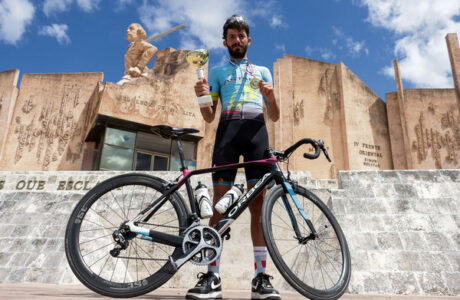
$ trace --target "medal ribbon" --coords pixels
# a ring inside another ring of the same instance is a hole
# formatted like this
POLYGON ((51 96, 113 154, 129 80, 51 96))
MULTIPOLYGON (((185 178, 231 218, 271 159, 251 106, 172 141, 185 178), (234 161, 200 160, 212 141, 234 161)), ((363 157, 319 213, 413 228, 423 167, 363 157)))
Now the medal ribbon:
POLYGON ((251 72, 248 72, 247 67, 246 65, 246 70, 244 70, 231 59, 230 58, 230 63, 237 68, 238 68, 242 71, 250 76, 255 77, 257 77, 254 75, 255 73, 254 69, 252 65, 248 59, 246 59, 248 64, 251 69, 251 72))

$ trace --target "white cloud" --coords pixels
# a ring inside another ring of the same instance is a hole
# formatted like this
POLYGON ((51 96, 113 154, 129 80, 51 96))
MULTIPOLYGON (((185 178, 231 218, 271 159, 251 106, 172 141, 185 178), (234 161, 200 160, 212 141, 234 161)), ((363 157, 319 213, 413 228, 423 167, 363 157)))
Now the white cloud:
POLYGON ((277 15, 273 15, 271 19, 270 26, 273 28, 279 27, 280 28, 287 28, 288 26, 281 18, 281 17, 277 15))
POLYGON ((338 38, 339 39, 333 39, 332 43, 334 44, 332 45, 338 45, 339 49, 342 49, 342 42, 346 47, 346 48, 351 55, 354 56, 359 56, 362 52, 368 55, 369 51, 365 44, 364 40, 360 41, 356 41, 351 37, 344 33, 341 29, 334 26, 332 26, 334 33, 338 38))
POLYGON ((62 45, 64 44, 68 44, 70 43, 70 39, 67 34, 68 26, 65 24, 51 24, 53 25, 43 27, 38 31, 39 35, 54 37, 57 39, 58 43, 62 45))
POLYGON ((152 1, 144 0, 142 5, 139 9, 141 22, 145 25, 149 36, 156 34, 183 23, 188 26, 180 31, 185 34, 182 38, 181 44, 190 45, 196 45, 210 49, 223 49, 222 42, 222 27, 226 19, 234 14, 241 14, 246 18, 251 26, 251 17, 260 17, 265 19, 269 25, 272 20, 274 3, 273 1, 267 1, 267 5, 263 6, 263 9, 252 9, 255 7, 261 7, 247 0, 223 0, 219 1, 209 0, 202 0, 198 6, 195 1, 171 0, 166 0, 152 1))
POLYGON ((78 4, 80 8, 86 12, 90 12, 94 10, 99 8, 99 4, 101 0, 77 0, 77 4, 78 4))
POLYGON ((47 16, 69 10, 73 0, 45 0, 44 4, 43 5, 43 11, 45 14, 47 16))
POLYGON ((276 49, 284 53, 286 53, 286 48, 285 44, 276 44, 275 46, 275 50, 276 49))
MULTIPOLYGON (((451 69, 445 39, 446 33, 460 33, 460 27, 460 0, 444 0, 440 1, 424 0, 361 0, 361 5, 367 6, 369 11, 368 21, 375 26, 384 28, 394 32, 397 38, 395 44, 394 53, 398 60, 403 79, 408 81, 418 87, 435 87, 439 88, 452 87, 451 69)), ((391 63, 382 71, 393 78, 394 72, 391 63)))
POLYGON ((325 48, 321 48, 319 49, 321 57, 326 60, 335 59, 336 57, 336 55, 330 50, 325 48))
POLYGON ((16 44, 22 37, 24 33, 27 26, 31 23, 34 16, 35 9, 32 3, 27 0, 2 0, 0 3, 0 39, 9 44, 16 44))

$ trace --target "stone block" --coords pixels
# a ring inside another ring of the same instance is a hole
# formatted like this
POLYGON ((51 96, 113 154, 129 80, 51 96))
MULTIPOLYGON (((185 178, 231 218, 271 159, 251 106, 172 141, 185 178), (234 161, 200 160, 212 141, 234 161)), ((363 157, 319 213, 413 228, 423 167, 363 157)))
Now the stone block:
POLYGON ((370 213, 367 208, 367 200, 365 199, 350 198, 344 200, 344 204, 348 214, 366 214, 370 213))
POLYGON ((427 240, 428 249, 432 250, 433 251, 438 251, 453 250, 453 245, 451 245, 450 239, 444 234, 440 232, 428 232, 424 233, 424 234, 426 242, 427 240))
POLYGON ((357 270, 352 270, 351 278, 347 292, 347 293, 352 294, 360 294, 364 293, 364 281, 365 279, 370 277, 371 273, 367 271, 365 272, 357 270))
POLYGON ((422 272, 416 274, 418 282, 419 282, 425 294, 432 295, 444 295, 448 294, 448 289, 444 280, 441 273, 427 272, 422 272))
POLYGON ((10 260, 13 255, 13 253, 7 252, 0 252, 0 267, 4 267, 7 266, 10 260))
POLYGON ((27 268, 11 268, 9 273, 5 281, 6 282, 16 283, 17 282, 23 282, 25 277, 26 277, 27 273, 30 270, 27 268))
POLYGON ((351 233, 347 233, 347 240, 351 249, 358 250, 375 250, 379 249, 379 248, 375 234, 371 233, 361 232, 363 233, 357 232, 349 232, 351 233))
POLYGON ((423 266, 421 262, 419 254, 417 252, 409 251, 396 251, 392 250, 380 251, 374 251, 370 250, 368 253, 371 271, 389 271, 393 272, 397 271, 418 272, 424 270, 423 266))
POLYGON ((397 194, 393 184, 387 183, 380 183, 372 186, 373 191, 377 199, 378 198, 386 198, 395 197, 397 194))
POLYGON ((458 182, 460 182, 460 172, 457 170, 439 170, 440 176, 442 176, 443 177, 445 181, 458 182))
POLYGON ((402 244, 399 236, 398 233, 392 232, 380 232, 382 233, 377 233, 377 239, 380 249, 385 250, 401 250, 402 248, 402 244))
POLYGON ((441 214, 446 215, 444 214, 451 215, 458 215, 460 212, 460 195, 459 193, 458 197, 453 198, 449 197, 445 198, 434 198, 432 199, 435 209, 433 209, 434 212, 438 212, 441 214))
POLYGON ((415 213, 426 214, 434 214, 439 213, 439 207, 436 202, 439 199, 423 198, 416 201, 411 201, 412 206, 415 213))
POLYGON ((342 215, 347 213, 344 202, 345 202, 344 199, 335 197, 331 197, 330 203, 332 204, 329 207, 335 216, 335 214, 341 214, 343 214, 342 215))
POLYGON ((392 287, 392 294, 413 295, 421 293, 417 280, 413 272, 395 272, 389 274, 392 287))
POLYGON ((452 215, 431 215, 430 218, 434 228, 437 228, 437 232, 438 231, 448 234, 452 234, 458 232, 459 232, 459 228, 457 225, 456 221, 452 215))
POLYGON ((455 272, 445 272, 444 275, 446 284, 450 295, 460 295, 460 271, 458 270, 455 272))
POLYGON ((411 204, 411 202, 408 198, 400 197, 401 196, 389 199, 388 198, 385 202, 385 203, 389 209, 389 213, 394 214, 403 214, 412 213, 413 211, 411 204))
POLYGON ((16 252, 13 256, 8 265, 8 266, 13 268, 18 267, 25 267, 27 266, 27 262, 30 256, 30 253, 26 252, 16 252))
POLYGON ((350 214, 344 215, 337 215, 339 214, 335 215, 335 216, 346 236, 348 237, 348 234, 356 232, 360 233, 361 231, 360 219, 355 216, 357 215, 348 215, 350 214))
POLYGON ((53 268, 57 266, 61 266, 65 259, 65 256, 63 252, 49 252, 42 266, 44 268, 53 268))
POLYGON ((403 199, 417 199, 418 197, 417 191, 413 185, 400 183, 395 183, 394 186, 395 191, 397 196, 402 198, 403 199))
POLYGON ((423 183, 415 185, 415 189, 420 198, 434 198, 442 196, 443 197, 448 197, 453 196, 452 194, 452 190, 449 183, 433 183, 429 184, 424 182, 423 183))
POLYGON ((6 282, 5 281, 8 276, 10 269, 11 268, 8 268, 0 267, 0 283, 6 282))
POLYGON ((427 249, 427 243, 425 239, 423 234, 420 232, 415 232, 412 231, 408 232, 400 232, 399 234, 401 238, 403 247, 404 250, 415 251, 423 251, 427 249))
POLYGON ((367 294, 379 294, 381 293, 388 294, 392 292, 391 281, 389 277, 389 274, 385 272, 374 272, 370 274, 370 276, 365 278, 364 281, 364 293, 367 294))
POLYGON ((350 249, 351 258, 352 264, 352 272, 359 271, 368 271, 370 267, 369 264, 369 259, 366 250, 358 250, 350 249))
POLYGON ((11 246, 7 249, 7 251, 12 252, 20 252, 27 248, 28 239, 22 238, 15 238, 17 239, 13 239, 11 246))
POLYGON ((368 215, 363 215, 360 217, 360 221, 363 233, 364 232, 379 232, 384 230, 384 226, 380 216, 376 214, 370 214, 368 215))
POLYGON ((381 182, 384 183, 390 183, 392 184, 401 182, 401 179, 399 175, 399 172, 391 171, 393 170, 382 170, 384 171, 380 171, 379 174, 381 178, 381 182))
POLYGON ((0 238, 7 237, 9 237, 13 231, 14 230, 14 226, 2 224, 0 226, 0 238))
POLYGON ((437 273, 455 271, 452 267, 448 258, 446 252, 436 251, 432 251, 428 252, 420 252, 420 258, 424 265, 425 272, 432 273, 437 273))

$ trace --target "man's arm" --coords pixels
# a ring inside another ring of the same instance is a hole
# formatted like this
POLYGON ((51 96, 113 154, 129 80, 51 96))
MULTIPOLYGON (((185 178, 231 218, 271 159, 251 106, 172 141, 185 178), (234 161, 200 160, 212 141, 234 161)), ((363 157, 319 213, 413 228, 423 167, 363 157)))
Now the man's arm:
POLYGON ((262 95, 264 97, 268 99, 267 103, 268 113, 269 116, 271 120, 275 122, 278 121, 280 113, 278 105, 274 94, 274 90, 273 86, 269 83, 262 80, 261 80, 259 84, 259 88, 262 95))
MULTIPOLYGON (((200 110, 204 120, 209 123, 210 123, 214 120, 218 101, 214 101, 214 98, 212 107, 206 107, 200 108, 200 110)), ((197 97, 209 94, 209 86, 206 79, 204 77, 202 80, 197 82, 195 85, 195 92, 197 97)))

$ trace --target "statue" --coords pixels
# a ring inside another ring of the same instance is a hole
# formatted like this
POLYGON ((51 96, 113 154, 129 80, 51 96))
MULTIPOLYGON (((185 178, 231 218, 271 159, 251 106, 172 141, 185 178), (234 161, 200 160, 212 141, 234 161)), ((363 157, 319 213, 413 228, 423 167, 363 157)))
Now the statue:
POLYGON ((145 40, 146 38, 146 32, 140 24, 136 23, 133 23, 128 26, 127 31, 126 38, 130 43, 125 55, 125 72, 123 77, 117 84, 121 85, 131 81, 140 77, 148 77, 150 69, 146 66, 157 52, 157 48, 145 40))

